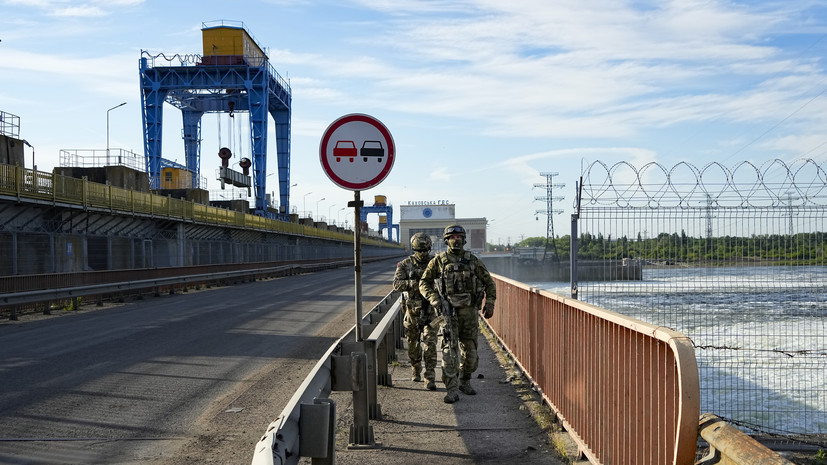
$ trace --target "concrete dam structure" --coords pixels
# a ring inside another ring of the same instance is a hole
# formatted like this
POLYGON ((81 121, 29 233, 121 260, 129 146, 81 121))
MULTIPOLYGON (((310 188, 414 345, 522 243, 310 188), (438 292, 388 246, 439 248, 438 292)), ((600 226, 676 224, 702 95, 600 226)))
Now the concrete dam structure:
MULTIPOLYGON (((571 265, 569 261, 540 260, 531 258, 525 258, 512 254, 481 254, 481 258, 490 272, 498 274, 522 282, 571 282, 571 265)), ((600 260, 578 261, 577 266, 577 281, 608 281, 641 280, 643 264, 641 260, 623 259, 621 260, 600 260)))

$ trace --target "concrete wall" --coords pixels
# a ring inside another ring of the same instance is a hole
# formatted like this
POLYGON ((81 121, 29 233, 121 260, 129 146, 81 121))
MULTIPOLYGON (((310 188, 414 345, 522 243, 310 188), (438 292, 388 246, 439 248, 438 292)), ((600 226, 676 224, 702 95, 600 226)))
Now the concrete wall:
MULTIPOLYGON (((570 262, 523 260, 513 256, 490 256, 480 255, 488 271, 522 282, 571 282, 570 262)), ((601 281, 642 280, 642 263, 637 260, 630 260, 622 261, 613 260, 609 261, 578 261, 578 281, 601 281)))
POLYGON ((107 166, 90 168, 76 167, 57 167, 52 170, 54 174, 80 179, 86 177, 88 181, 103 184, 109 183, 113 186, 148 193, 149 191, 149 179, 146 173, 123 166, 107 166))
MULTIPOLYGON (((332 241, 324 239, 249 231, 241 237, 234 237, 230 234, 221 235, 217 228, 211 233, 217 237, 213 239, 201 239, 187 236, 192 232, 180 227, 180 237, 161 237, 170 233, 156 234, 152 237, 107 236, 92 234, 39 233, 18 231, 0 233, 0 275, 14 275, 161 267, 298 260, 331 259, 345 259, 353 257, 353 246, 351 242, 332 241)), ((367 257, 402 255, 403 251, 399 249, 363 245, 362 256, 367 257)))

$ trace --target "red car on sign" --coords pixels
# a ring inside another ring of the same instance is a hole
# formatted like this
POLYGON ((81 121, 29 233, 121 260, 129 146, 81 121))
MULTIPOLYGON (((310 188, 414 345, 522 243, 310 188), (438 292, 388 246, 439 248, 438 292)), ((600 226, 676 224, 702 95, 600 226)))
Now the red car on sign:
POLYGON ((336 144, 333 150, 333 155, 336 159, 337 162, 341 162, 341 158, 349 158, 349 162, 353 162, 356 156, 358 156, 358 151, 353 141, 343 141, 341 140, 336 142, 336 144))

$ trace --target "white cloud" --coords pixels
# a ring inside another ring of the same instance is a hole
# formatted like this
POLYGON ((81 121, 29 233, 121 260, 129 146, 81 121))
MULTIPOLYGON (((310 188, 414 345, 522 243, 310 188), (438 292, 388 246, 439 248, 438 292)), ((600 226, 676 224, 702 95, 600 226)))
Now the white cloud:
POLYGON ((97 6, 89 5, 82 5, 80 6, 76 6, 61 8, 63 7, 53 8, 51 13, 56 16, 63 17, 98 17, 108 15, 104 10, 97 6))
POLYGON ((444 167, 440 167, 433 170, 429 173, 429 180, 439 183, 447 183, 452 180, 452 176, 448 168, 444 167))
POLYGON ((678 1, 662 4, 654 1, 648 8, 615 2, 526 2, 510 3, 480 1, 463 3, 462 13, 443 2, 409 2, 399 4, 366 2, 357 5, 387 14, 394 6, 396 15, 417 14, 353 29, 371 31, 366 37, 343 37, 344 42, 360 44, 347 61, 337 56, 280 52, 274 62, 300 65, 328 75, 331 80, 305 90, 310 97, 347 103, 347 93, 358 97, 353 102, 383 104, 397 111, 480 122, 485 135, 503 137, 630 137, 652 128, 663 128, 684 122, 706 122, 730 117, 738 121, 760 121, 778 114, 778 103, 802 94, 804 88, 790 84, 787 94, 776 94, 768 83, 823 77, 815 62, 791 59, 763 40, 764 35, 785 25, 789 18, 767 11, 731 3, 678 1), (376 59, 387 50, 396 50, 391 61, 376 59), (735 92, 719 87, 729 81, 735 92))
MULTIPOLYGON (((126 72, 137 74, 134 55, 110 56, 101 56, 93 58, 75 57, 66 54, 54 55, 28 52, 15 49, 4 48, 0 54, 0 70, 4 69, 10 71, 22 71, 33 76, 58 76, 62 78, 80 82, 89 82, 90 88, 96 89, 107 80, 120 81, 126 72)), ((129 84, 134 93, 134 82, 129 84)))
POLYGON ((143 4, 146 0, 92 0, 79 4, 77 2, 69 0, 5 0, 6 4, 26 7, 37 8, 44 10, 49 14, 56 17, 71 17, 92 18, 106 16, 118 9, 124 7, 133 7, 143 4))

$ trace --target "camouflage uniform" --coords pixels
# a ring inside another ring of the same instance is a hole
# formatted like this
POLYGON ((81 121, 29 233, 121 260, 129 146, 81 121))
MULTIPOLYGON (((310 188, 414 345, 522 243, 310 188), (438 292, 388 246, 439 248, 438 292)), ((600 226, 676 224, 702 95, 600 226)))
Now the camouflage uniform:
MULTIPOLYGON (((450 322, 450 333, 453 340, 446 341, 443 330, 442 350, 443 354, 443 382, 448 392, 445 401, 450 403, 458 399, 456 389, 471 395, 477 393, 470 385, 471 374, 478 368, 477 338, 479 333, 478 312, 485 299, 485 317, 490 318, 493 314, 493 308, 496 297, 495 285, 487 269, 479 258, 460 247, 449 247, 448 251, 438 254, 428 265, 420 280, 420 292, 430 302, 435 303, 441 300, 434 281, 441 280, 446 299, 454 309, 454 315, 450 322)), ((464 246, 464 230, 460 227, 462 233, 464 246)))
MULTIPOLYGON (((436 388, 434 383, 437 358, 436 348, 437 342, 437 330, 429 325, 436 316, 435 312, 428 301, 423 298, 419 291, 419 279, 428 263, 434 257, 427 252, 416 252, 397 264, 397 268, 393 282, 394 289, 403 292, 405 307, 404 325, 408 343, 408 353, 412 369, 412 380, 417 381, 423 380, 420 376, 423 359, 425 368, 424 375, 426 387, 431 390, 436 388)), ((428 240, 428 250, 430 250, 430 240, 428 240)))

